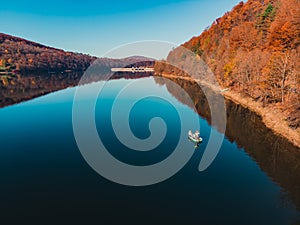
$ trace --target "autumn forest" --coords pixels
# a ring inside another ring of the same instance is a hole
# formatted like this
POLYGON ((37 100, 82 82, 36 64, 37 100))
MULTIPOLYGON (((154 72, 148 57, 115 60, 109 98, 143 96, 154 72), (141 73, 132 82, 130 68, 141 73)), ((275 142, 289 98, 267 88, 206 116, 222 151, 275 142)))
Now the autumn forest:
MULTIPOLYGON (((215 75, 220 85, 225 88, 229 88, 262 103, 264 105, 282 112, 291 127, 295 129, 300 126, 300 16, 299 0, 250 0, 245 3, 241 2, 222 17, 215 20, 212 25, 203 32, 200 36, 194 37, 189 41, 181 45, 190 50, 200 57, 209 67, 215 75)), ((163 61, 156 62, 156 69, 157 73, 171 74, 175 73, 185 77, 189 75, 185 74, 178 68, 173 68, 163 61)), ((167 58, 167 62, 175 58, 184 60, 185 56, 181 54, 179 48, 173 50, 167 58)))

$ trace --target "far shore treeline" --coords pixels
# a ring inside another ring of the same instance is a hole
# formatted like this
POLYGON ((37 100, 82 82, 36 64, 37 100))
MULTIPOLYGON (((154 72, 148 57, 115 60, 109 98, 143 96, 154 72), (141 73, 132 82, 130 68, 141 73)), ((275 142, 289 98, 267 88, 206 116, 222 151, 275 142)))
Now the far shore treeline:
POLYGON ((26 73, 33 74, 67 72, 85 72, 93 62, 98 59, 102 66, 106 67, 107 73, 111 67, 118 67, 139 66, 144 65, 153 67, 153 60, 145 57, 134 56, 122 59, 99 58, 85 54, 69 52, 40 44, 20 38, 5 34, 0 33, 0 67, 3 73, 8 72, 20 73, 22 74, 26 73))

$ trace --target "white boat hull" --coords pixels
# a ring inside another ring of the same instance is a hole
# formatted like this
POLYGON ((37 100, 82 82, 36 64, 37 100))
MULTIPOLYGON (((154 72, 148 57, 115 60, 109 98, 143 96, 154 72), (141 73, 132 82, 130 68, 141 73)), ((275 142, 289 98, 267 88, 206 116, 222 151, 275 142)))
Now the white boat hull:
POLYGON ((201 143, 203 140, 200 136, 199 139, 196 139, 190 136, 188 136, 189 140, 196 144, 201 143))

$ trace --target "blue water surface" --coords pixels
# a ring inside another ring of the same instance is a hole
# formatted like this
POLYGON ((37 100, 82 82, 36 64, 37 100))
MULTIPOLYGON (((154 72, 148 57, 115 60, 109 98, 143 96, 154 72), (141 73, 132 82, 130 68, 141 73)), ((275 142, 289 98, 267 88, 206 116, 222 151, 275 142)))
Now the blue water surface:
MULTIPOLYGON (((121 185, 105 179, 90 168, 81 155, 75 140, 72 127, 72 109, 73 99, 76 88, 68 88, 36 99, 0 109, 0 174, 1 179, 0 192, 0 216, 1 224, 42 224, 46 223, 61 224, 249 224, 271 224, 275 225, 296 224, 299 213, 292 202, 282 203, 282 188, 268 177, 255 161, 242 149, 225 137, 219 153, 209 168, 201 173, 197 170, 209 136, 211 127, 204 118, 199 116, 200 124, 191 124, 191 129, 200 126, 204 142, 195 150, 191 159, 176 175, 165 181, 151 186, 135 187, 121 185)), ((110 121, 110 111, 116 95, 130 80, 112 80, 97 101, 95 119, 100 137, 113 156, 124 162, 134 165, 149 165, 160 161, 169 156, 178 143, 180 135, 180 119, 176 108, 183 110, 187 116, 195 115, 195 111, 180 102, 169 93, 165 86, 156 84, 153 78, 144 78, 148 88, 157 89, 157 94, 173 101, 175 105, 170 105, 166 100, 156 97, 150 97, 138 103, 131 111, 129 123, 134 135, 144 140, 151 135, 147 125, 153 116, 164 118, 168 131, 164 140, 156 149, 146 152, 135 151, 123 145, 114 134, 110 121)), ((137 96, 144 89, 132 90, 137 96)), ((126 104, 127 99, 121 98, 119 104, 126 104)), ((185 139, 191 149, 195 146, 185 139)), ((83 101, 89 101, 88 94, 83 101)), ((88 84, 91 89, 94 84, 88 84)))

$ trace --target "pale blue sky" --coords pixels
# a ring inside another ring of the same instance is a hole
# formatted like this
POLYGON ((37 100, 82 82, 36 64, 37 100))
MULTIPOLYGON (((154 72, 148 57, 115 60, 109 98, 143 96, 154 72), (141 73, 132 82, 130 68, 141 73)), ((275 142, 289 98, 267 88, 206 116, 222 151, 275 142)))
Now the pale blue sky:
POLYGON ((188 1, 178 0, 171 0, 161 1, 157 0, 149 1, 138 1, 134 0, 124 1, 106 1, 86 0, 81 2, 66 0, 47 0, 43 1, 35 0, 30 0, 24 1, 22 0, 13 4, 9 1, 2 2, 0 9, 1 32, 21 37, 47 45, 63 49, 69 51, 81 52, 97 56, 101 56, 111 49, 126 43, 145 40, 158 40, 171 42, 179 45, 188 40, 193 36, 198 35, 218 17, 222 16, 225 12, 231 10, 233 6, 237 4, 240 0, 192 0, 188 1))

